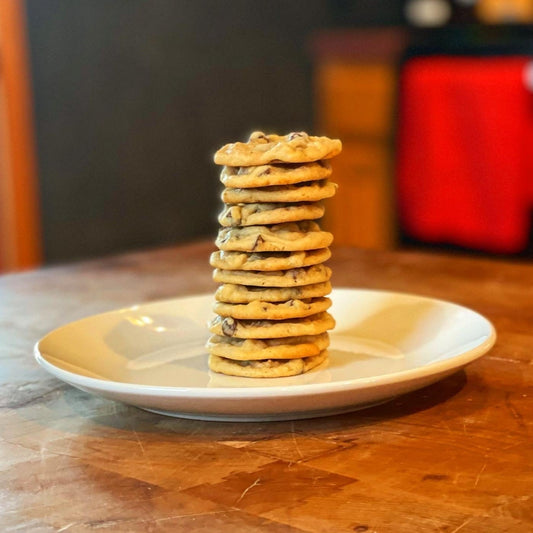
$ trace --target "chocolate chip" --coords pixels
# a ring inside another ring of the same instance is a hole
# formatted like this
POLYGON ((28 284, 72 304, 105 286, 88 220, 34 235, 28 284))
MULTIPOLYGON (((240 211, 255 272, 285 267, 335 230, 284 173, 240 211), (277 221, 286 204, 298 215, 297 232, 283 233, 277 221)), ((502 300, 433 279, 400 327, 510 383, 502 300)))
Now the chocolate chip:
POLYGON ((259 174, 259 176, 262 176, 271 174, 271 170, 272 169, 268 168, 266 169, 259 174))
POLYGON ((303 132, 293 132, 288 135, 288 139, 289 141, 293 140, 297 138, 302 138, 306 136, 307 135, 303 132))
POLYGON ((264 241, 264 240, 261 235, 258 235, 252 249, 255 250, 258 245, 263 243, 264 241))
POLYGON ((230 317, 226 317, 222 322, 222 330, 224 334, 225 335, 231 337, 234 335, 236 330, 237 324, 233 318, 230 317))
POLYGON ((297 269, 293 269, 295 270, 291 270, 291 276, 295 282, 296 280, 297 282, 299 272, 298 271, 297 269))
POLYGON ((294 300, 290 300, 288 301, 289 307, 293 307, 294 305, 294 300))

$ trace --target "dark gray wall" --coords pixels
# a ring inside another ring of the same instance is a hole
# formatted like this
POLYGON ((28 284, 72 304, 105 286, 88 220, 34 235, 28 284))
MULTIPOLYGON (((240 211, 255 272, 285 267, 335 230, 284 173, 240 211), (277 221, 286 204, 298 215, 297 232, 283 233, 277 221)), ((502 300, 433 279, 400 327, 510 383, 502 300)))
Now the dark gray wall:
MULTIPOLYGON (((46 260, 52 262, 104 254, 126 249, 176 242, 214 234, 219 203, 218 171, 211 161, 212 152, 222 143, 243 138, 252 129, 286 131, 312 128, 311 58, 306 47, 312 31, 358 17, 352 3, 317 0, 149 0, 27 0, 27 6, 35 106, 40 185, 46 260)), ((375 5, 392 4, 382 0, 376 3, 362 2, 362 6, 375 5)), ((385 10, 385 23, 391 15, 385 10)))

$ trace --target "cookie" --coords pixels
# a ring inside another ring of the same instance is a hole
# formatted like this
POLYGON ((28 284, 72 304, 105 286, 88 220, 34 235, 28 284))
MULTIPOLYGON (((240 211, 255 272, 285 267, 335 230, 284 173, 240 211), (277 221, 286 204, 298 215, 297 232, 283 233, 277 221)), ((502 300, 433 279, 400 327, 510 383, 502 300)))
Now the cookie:
POLYGON ((257 300, 269 302, 279 302, 286 301, 290 299, 303 299, 326 296, 332 292, 331 282, 326 282, 306 285, 293 287, 278 288, 237 285, 229 283, 221 285, 217 290, 215 294, 215 300, 230 303, 243 303, 252 302, 257 300))
POLYGON ((332 172, 331 166, 328 161, 319 161, 315 162, 300 164, 282 164, 266 165, 246 167, 237 167, 225 166, 221 172, 220 176, 220 180, 226 187, 235 188, 251 188, 293 184, 302 182, 320 180, 329 177, 332 172))
POLYGON ((314 220, 320 218, 324 215, 324 207, 321 203, 303 202, 297 203, 252 203, 246 204, 226 205, 225 208, 218 218, 220 225, 227 227, 262 225, 267 225, 309 220, 314 220))
POLYGON ((291 185, 262 187, 263 188, 225 188, 221 195, 221 199, 227 204, 250 203, 267 203, 282 202, 286 203, 295 202, 314 202, 329 198, 335 195, 337 185, 327 180, 319 180, 312 182, 304 182, 291 185))
POLYGON ((266 302, 258 300, 244 304, 234 304, 216 301, 213 307, 213 311, 220 316, 225 317, 231 317, 237 319, 255 320, 259 319, 274 320, 280 320, 305 317, 325 311, 331 307, 331 299, 323 297, 300 300, 293 299, 283 302, 266 302))
POLYGON ((328 359, 327 349, 318 355, 304 358, 294 359, 282 359, 280 360, 272 359, 253 361, 238 361, 217 356, 210 353, 208 364, 210 369, 216 372, 228 375, 234 376, 256 378, 273 378, 293 376, 305 373, 316 367, 328 359))
POLYGON ((331 233, 321 230, 318 224, 312 221, 302 221, 290 223, 277 224, 270 226, 252 226, 233 228, 222 228, 219 232, 215 243, 219 249, 226 251, 266 252, 271 251, 296 251, 317 249, 327 247, 332 243, 334 237, 331 233))
POLYGON ((215 282, 241 285, 265 287, 291 287, 321 283, 329 280, 331 276, 331 269, 324 265, 320 264, 306 267, 281 271, 250 271, 230 270, 214 269, 213 278, 215 282))
POLYGON ((217 251, 212 253, 210 257, 210 265, 216 268, 228 270, 240 270, 271 271, 286 270, 314 265, 322 263, 328 260, 331 256, 330 248, 324 248, 315 250, 288 252, 245 252, 217 251))
POLYGON ((243 320, 217 316, 209 322, 209 329, 211 333, 222 336, 235 337, 243 339, 264 339, 286 337, 305 335, 316 335, 327 331, 335 326, 335 321, 327 311, 303 318, 298 318, 282 320, 243 320))
POLYGON ((340 140, 323 137, 310 136, 304 132, 293 132, 283 136, 273 134, 267 135, 259 131, 251 133, 248 142, 239 142, 227 144, 221 148, 215 153, 214 160, 216 164, 231 166, 254 166, 277 162, 292 163, 303 163, 332 158, 341 152, 342 144, 340 140))
POLYGON ((312 335, 271 339, 240 339, 232 337, 213 335, 206 344, 206 348, 209 353, 222 357, 235 360, 290 359, 309 357, 318 355, 319 353, 328 348, 330 342, 328 333, 324 333, 317 335, 312 335))

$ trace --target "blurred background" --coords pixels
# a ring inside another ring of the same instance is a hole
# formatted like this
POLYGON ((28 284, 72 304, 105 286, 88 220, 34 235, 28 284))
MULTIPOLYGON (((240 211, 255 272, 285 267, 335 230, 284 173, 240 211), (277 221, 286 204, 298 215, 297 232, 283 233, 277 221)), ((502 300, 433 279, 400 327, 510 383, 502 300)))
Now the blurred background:
POLYGON ((530 258, 532 254, 531 207, 533 196, 533 0, 272 0, 268 2, 201 0, 0 0, 0 272, 206 238, 215 238, 221 186, 211 154, 224 143, 245 139, 253 129, 282 133, 300 130, 342 138, 344 149, 334 166, 340 193, 329 202, 325 226, 336 234, 336 244, 378 249, 421 248, 530 258))

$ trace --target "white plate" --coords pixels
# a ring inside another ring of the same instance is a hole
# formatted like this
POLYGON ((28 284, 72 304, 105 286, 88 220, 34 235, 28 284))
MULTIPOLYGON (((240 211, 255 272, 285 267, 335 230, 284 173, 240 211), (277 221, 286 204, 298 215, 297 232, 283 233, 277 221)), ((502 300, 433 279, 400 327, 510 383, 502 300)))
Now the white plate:
POLYGON ((406 294, 366 290, 338 289, 332 292, 333 305, 331 311, 338 323, 331 335, 330 362, 304 375, 271 379, 240 378, 215 374, 208 370, 206 353, 203 346, 208 336, 206 322, 212 315, 213 295, 204 295, 139 305, 86 318, 66 325, 48 334, 35 347, 35 358, 44 368, 58 378, 82 390, 167 415, 208 420, 280 420, 306 418, 356 410, 428 385, 454 372, 487 352, 495 342, 495 330, 488 320, 474 311, 448 302, 406 294))

